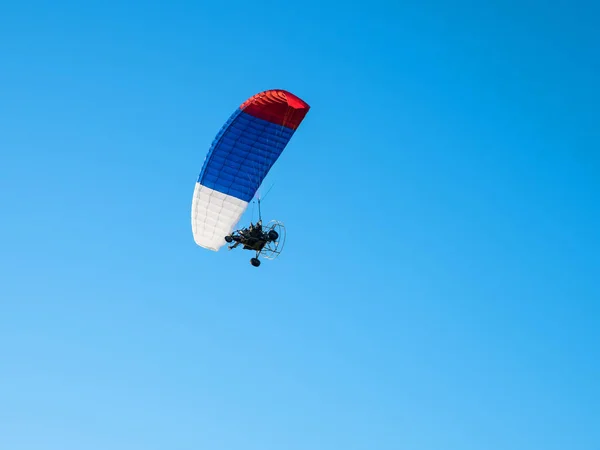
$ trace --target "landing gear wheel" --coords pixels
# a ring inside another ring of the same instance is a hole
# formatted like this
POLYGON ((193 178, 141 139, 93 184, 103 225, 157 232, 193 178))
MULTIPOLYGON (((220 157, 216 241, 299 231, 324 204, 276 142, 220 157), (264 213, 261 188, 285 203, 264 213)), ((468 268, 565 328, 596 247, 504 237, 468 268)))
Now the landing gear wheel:
POLYGON ((252 258, 250 261, 253 266, 256 267, 260 266, 261 263, 259 259, 257 258, 252 258))
POLYGON ((228 235, 229 236, 225 236, 225 238, 224 238, 227 243, 229 243, 233 242, 233 238, 232 237, 228 235))

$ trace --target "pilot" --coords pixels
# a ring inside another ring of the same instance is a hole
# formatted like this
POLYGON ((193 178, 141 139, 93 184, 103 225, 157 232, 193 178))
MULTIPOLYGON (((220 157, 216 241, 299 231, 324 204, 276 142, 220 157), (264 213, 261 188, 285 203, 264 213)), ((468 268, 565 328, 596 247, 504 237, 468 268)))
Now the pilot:
POLYGON ((243 243, 244 249, 251 249, 260 250, 266 241, 263 237, 262 221, 260 220, 255 225, 251 222, 248 228, 240 230, 239 233, 241 239, 235 239, 236 242, 229 246, 229 249, 234 249, 239 245, 243 243))
POLYGON ((248 236, 252 238, 259 239, 262 237, 262 222, 260 219, 255 226, 252 222, 248 228, 248 236))

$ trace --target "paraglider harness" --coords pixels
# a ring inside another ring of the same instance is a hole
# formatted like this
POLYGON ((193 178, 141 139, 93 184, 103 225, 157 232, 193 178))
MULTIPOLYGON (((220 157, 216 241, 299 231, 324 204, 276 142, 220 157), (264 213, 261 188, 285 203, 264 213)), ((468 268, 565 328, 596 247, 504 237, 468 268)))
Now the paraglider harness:
POLYGON ((256 257, 251 259, 251 264, 256 267, 260 266, 259 256, 267 244, 276 242, 279 237, 279 233, 272 228, 264 229, 262 223, 262 218, 260 218, 260 199, 259 202, 259 219, 256 224, 251 223, 249 227, 240 229, 232 232, 231 234, 225 237, 225 242, 233 244, 229 246, 230 251, 242 244, 244 250, 251 250, 256 251, 256 257))
POLYGON ((269 232, 264 232, 261 219, 254 225, 252 222, 249 227, 234 231, 230 236, 226 236, 225 240, 230 243, 235 242, 228 248, 232 249, 241 244, 243 245, 243 249, 248 250, 253 250, 260 252, 268 242, 277 240, 278 236, 277 232, 273 230, 269 230, 269 232))

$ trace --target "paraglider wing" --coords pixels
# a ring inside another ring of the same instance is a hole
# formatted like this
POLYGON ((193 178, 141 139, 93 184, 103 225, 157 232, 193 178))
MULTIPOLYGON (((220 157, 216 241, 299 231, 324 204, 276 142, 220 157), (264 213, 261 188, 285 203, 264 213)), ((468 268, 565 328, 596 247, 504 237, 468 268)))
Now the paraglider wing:
POLYGON ((193 196, 191 217, 194 240, 199 246, 216 251, 225 244, 224 236, 229 235, 239 220, 269 171, 279 157, 310 108, 308 104, 293 94, 283 90, 267 90, 248 99, 233 113, 214 139, 197 180, 193 196))

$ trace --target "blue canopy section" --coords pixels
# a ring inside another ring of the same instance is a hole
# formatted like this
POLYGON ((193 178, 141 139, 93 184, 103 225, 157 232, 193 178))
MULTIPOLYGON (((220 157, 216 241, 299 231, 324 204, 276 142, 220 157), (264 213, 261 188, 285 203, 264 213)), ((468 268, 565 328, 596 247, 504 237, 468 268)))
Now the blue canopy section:
POLYGON ((232 115, 218 133, 213 142, 198 178, 198 183, 209 188, 245 201, 250 202, 267 174, 282 152, 294 133, 293 129, 252 116, 238 108, 232 115))

